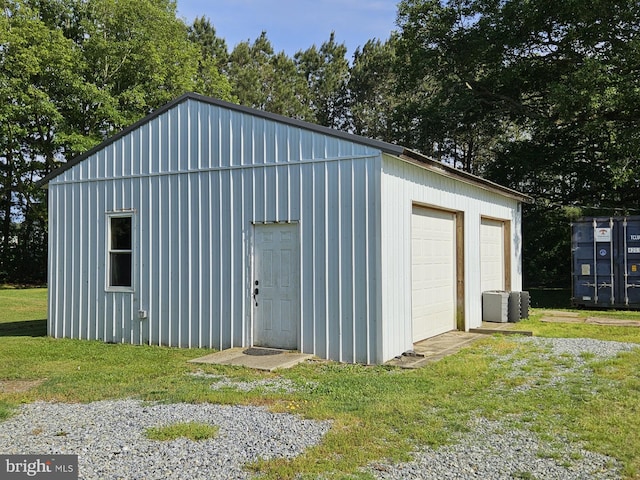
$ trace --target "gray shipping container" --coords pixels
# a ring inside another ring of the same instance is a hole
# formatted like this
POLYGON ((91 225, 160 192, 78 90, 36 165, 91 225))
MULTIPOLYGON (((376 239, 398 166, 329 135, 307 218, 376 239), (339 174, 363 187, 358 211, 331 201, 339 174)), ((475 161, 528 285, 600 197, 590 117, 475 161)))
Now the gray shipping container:
POLYGON ((592 217, 580 219, 572 224, 572 305, 582 307, 619 308, 640 309, 640 216, 628 217, 592 217))

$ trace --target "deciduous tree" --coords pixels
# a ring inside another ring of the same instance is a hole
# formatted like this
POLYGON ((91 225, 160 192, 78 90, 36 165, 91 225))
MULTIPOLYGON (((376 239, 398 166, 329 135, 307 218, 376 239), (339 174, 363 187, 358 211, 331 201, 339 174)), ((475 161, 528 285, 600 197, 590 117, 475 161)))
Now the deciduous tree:
POLYGON ((399 9, 400 40, 399 51, 404 63, 400 73, 408 88, 419 90, 429 85, 424 96, 412 106, 413 120, 426 135, 419 145, 426 153, 442 155, 465 168, 482 174, 491 179, 529 193, 539 200, 536 208, 524 212, 529 231, 540 232, 538 237, 525 239, 525 271, 550 273, 541 281, 569 280, 569 249, 548 258, 535 252, 551 251, 549 242, 560 244, 568 242, 568 218, 562 214, 566 206, 586 206, 583 212, 605 214, 636 211, 640 206, 640 191, 637 179, 640 175, 640 101, 640 26, 640 4, 634 0, 597 0, 593 2, 564 2, 499 0, 402 0, 399 9), (552 222, 546 223, 542 213, 546 209, 552 222), (553 225, 564 217, 561 228, 553 225))
POLYGON ((187 26, 176 17, 175 4, 172 0, 1 0, 0 8, 0 281, 45 282, 46 222, 45 192, 34 183, 58 166, 186 91, 198 91, 231 100, 229 83, 217 70, 217 66, 203 57, 203 50, 188 38, 187 26))

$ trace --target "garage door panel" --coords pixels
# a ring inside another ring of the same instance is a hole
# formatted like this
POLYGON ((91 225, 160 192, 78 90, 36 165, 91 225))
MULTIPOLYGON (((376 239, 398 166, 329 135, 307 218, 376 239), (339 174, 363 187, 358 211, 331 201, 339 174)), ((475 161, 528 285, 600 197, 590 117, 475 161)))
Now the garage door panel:
POLYGON ((455 329, 456 296, 455 214, 421 207, 414 207, 412 218, 412 322, 414 342, 455 329))
POLYGON ((505 256, 504 233, 504 222, 486 219, 482 219, 480 230, 481 291, 494 290, 505 290, 505 256))

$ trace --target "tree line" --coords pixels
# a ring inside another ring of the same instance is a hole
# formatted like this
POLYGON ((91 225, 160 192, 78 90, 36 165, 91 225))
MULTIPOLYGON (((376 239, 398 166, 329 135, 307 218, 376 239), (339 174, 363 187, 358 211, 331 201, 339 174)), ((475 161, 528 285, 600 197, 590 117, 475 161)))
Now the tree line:
POLYGON ((201 16, 188 25, 177 16, 174 0, 0 0, 0 283, 46 283, 46 192, 34 185, 38 179, 184 92, 190 91, 408 147, 446 163, 534 196, 537 202, 524 208, 524 272, 526 285, 567 286, 570 282, 569 221, 578 216, 640 213, 640 2, 628 0, 596 0, 589 2, 534 0, 403 0, 398 3, 397 30, 386 39, 370 39, 348 59, 346 46, 331 33, 323 44, 299 50, 293 57, 274 50, 266 32, 230 48, 216 33, 213 20, 201 16))

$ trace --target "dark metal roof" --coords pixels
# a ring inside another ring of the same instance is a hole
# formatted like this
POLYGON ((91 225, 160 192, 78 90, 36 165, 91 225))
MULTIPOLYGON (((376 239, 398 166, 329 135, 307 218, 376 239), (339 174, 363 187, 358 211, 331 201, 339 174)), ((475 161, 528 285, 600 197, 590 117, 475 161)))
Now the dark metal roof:
POLYGON ((417 152, 409 150, 401 146, 337 130, 311 123, 239 105, 194 93, 186 93, 158 109, 91 149, 67 162, 37 182, 37 186, 46 186, 49 181, 72 167, 148 122, 154 119, 187 100, 193 100, 262 118, 356 143, 369 146, 423 168, 465 181, 490 190, 494 190, 523 202, 532 203, 531 197, 516 191, 460 170, 448 166, 427 157, 417 152))

